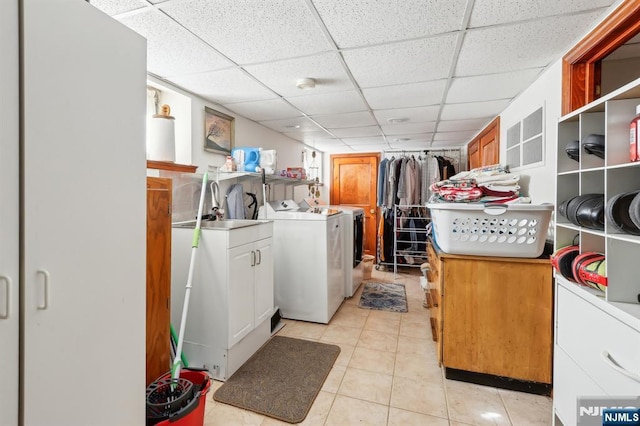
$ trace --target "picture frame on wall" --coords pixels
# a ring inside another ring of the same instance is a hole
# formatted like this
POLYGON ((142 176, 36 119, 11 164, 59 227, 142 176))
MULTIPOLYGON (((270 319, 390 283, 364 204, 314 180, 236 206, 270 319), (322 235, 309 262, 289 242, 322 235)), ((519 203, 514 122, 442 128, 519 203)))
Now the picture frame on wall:
POLYGON ((205 151, 226 155, 230 155, 231 151, 234 147, 234 132, 235 118, 233 117, 205 106, 205 130, 204 147, 205 151))

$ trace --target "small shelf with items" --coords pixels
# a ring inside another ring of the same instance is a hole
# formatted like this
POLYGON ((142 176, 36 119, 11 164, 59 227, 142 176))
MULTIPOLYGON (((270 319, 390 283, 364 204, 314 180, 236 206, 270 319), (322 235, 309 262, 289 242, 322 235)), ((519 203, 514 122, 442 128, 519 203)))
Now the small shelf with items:
MULTIPOLYGON (((282 184, 287 185, 308 185, 312 184, 321 185, 313 180, 294 178, 271 174, 265 174, 265 179, 266 183, 282 184)), ((218 171, 216 176, 215 171, 210 170, 210 173, 213 173, 213 180, 217 176, 218 180, 220 181, 232 179, 246 178, 257 179, 262 179, 262 173, 241 171, 240 172, 236 171, 228 172, 222 171, 218 171)))

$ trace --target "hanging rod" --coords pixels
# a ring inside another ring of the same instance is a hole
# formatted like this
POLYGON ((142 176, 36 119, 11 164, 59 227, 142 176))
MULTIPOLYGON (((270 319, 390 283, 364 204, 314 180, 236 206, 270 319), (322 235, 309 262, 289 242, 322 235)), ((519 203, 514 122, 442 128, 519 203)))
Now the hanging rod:
POLYGON ((383 150, 383 153, 401 153, 405 152, 414 153, 426 153, 430 151, 454 152, 455 151, 461 152, 461 148, 441 148, 427 147, 429 148, 415 149, 395 149, 383 150))

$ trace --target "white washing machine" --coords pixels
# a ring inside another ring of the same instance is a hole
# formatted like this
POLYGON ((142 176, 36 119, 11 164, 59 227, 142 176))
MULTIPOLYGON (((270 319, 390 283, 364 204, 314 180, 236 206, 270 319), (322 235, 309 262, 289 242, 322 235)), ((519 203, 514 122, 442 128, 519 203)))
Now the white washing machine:
POLYGON ((274 293, 275 304, 279 309, 283 318, 322 323, 328 323, 344 299, 344 282, 345 266, 343 252, 343 212, 328 208, 303 209, 292 200, 271 201, 259 209, 259 218, 274 221, 273 238, 274 266, 274 293))
POLYGON ((364 252, 364 208, 340 205, 333 206, 323 205, 319 203, 317 199, 305 199, 299 204, 303 208, 329 208, 343 211, 343 229, 345 276, 344 279, 344 297, 348 298, 353 296, 363 280, 363 269, 362 260, 364 252))

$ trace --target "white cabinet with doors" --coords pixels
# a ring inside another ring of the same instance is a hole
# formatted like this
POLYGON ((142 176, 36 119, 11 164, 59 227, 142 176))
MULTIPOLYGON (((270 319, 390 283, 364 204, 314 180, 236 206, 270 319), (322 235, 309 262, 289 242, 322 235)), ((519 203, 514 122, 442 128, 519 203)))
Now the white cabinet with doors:
POLYGON ((18 424, 19 386, 19 253, 19 94, 19 71, 18 2, 0 1, 0 90, 3 99, 0 103, 0 361, 0 426, 13 426, 18 424))
POLYGON ((145 251, 146 231, 145 156, 146 40, 84 1, 51 0, 0 1, 0 82, 2 96, 0 119, 0 307, 0 426, 145 424, 145 251))
MULTIPOLYGON (((199 245, 196 250, 191 292, 188 307, 183 351, 190 366, 207 368, 216 380, 225 380, 268 340, 271 335, 271 318, 274 308, 274 276, 272 243, 273 223, 269 221, 243 221, 214 222, 208 225, 204 221, 199 245), (250 225, 238 227, 231 225, 227 228, 225 223, 241 223, 250 225)), ((171 316, 174 327, 178 329, 183 311, 193 235, 193 227, 174 226, 172 236, 172 297, 171 316)))
MULTIPOLYGON (((592 251, 605 254, 608 285, 605 292, 578 285, 556 272, 556 323, 554 359, 554 413, 564 425, 576 424, 578 398, 585 396, 635 397, 640 394, 640 286, 633 267, 640 257, 640 236, 618 231, 606 216, 604 230, 598 230, 577 226, 556 212, 555 241, 556 248, 578 243, 582 252, 592 251)), ((631 162, 629 158, 629 125, 640 102, 640 83, 639 79, 561 118, 558 127, 557 178, 557 205, 574 196, 592 193, 603 193, 606 207, 617 194, 640 190, 640 162, 631 162), (581 150, 579 161, 572 160, 565 153, 566 144, 575 140, 581 141, 591 134, 605 135, 604 159, 581 150)))

